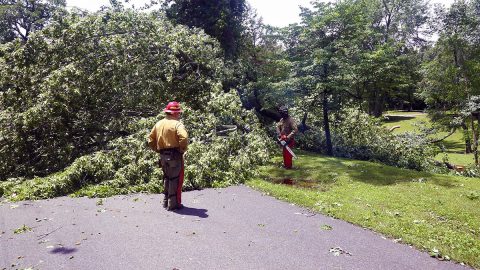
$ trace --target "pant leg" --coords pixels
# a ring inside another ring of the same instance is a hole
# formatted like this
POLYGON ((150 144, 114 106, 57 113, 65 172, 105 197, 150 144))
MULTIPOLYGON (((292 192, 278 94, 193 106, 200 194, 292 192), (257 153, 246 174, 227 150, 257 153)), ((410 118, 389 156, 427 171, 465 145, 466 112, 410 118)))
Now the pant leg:
POLYGON ((161 167, 163 174, 163 188, 164 200, 166 200, 168 199, 168 195, 169 183, 167 172, 167 163, 163 160, 161 159, 160 161, 161 167))
POLYGON ((174 151, 172 152, 164 153, 161 159, 166 161, 162 163, 166 177, 168 183, 166 187, 168 201, 167 204, 167 209, 170 210, 176 209, 179 205, 179 200, 178 198, 182 195, 178 192, 179 188, 181 193, 180 177, 183 167, 183 162, 182 155, 178 152, 174 151))
POLYGON ((168 193, 169 185, 169 181, 164 174, 163 181, 163 193, 164 197, 163 202, 163 206, 165 209, 168 205, 168 193))
POLYGON ((179 180, 176 195, 177 193, 177 202, 179 206, 181 203, 181 198, 182 190, 184 179, 184 161, 182 156, 181 168, 179 176, 179 180))
POLYGON ((177 176, 178 177, 173 177, 169 179, 168 201, 168 209, 171 210, 176 209, 178 206, 178 196, 177 192, 179 184, 179 177, 177 176))
MULTIPOLYGON (((293 163, 292 159, 293 157, 288 151, 284 146, 283 150, 284 166, 284 167, 291 170, 293 163)), ((291 139, 288 144, 288 147, 292 149, 294 145, 294 141, 295 140, 291 139)))

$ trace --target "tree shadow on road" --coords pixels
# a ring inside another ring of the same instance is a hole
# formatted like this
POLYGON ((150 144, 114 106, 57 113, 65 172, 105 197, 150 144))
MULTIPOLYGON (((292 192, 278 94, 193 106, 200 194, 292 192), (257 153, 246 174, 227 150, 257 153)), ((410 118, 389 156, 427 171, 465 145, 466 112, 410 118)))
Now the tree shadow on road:
POLYGON ((56 247, 58 248, 54 248, 50 253, 57 254, 61 254, 65 255, 73 253, 77 251, 77 249, 76 248, 60 247, 56 247))
POLYGON ((175 211, 175 213, 182 215, 197 216, 201 218, 207 218, 209 214, 205 213, 209 210, 203 209, 192 208, 184 206, 183 208, 175 211))

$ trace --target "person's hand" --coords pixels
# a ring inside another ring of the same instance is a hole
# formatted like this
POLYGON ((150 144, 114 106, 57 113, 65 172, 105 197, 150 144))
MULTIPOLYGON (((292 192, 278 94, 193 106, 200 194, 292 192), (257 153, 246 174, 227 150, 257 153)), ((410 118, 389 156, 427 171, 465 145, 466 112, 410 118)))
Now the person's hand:
POLYGON ((280 139, 284 141, 288 140, 287 139, 287 136, 285 135, 281 135, 280 139))

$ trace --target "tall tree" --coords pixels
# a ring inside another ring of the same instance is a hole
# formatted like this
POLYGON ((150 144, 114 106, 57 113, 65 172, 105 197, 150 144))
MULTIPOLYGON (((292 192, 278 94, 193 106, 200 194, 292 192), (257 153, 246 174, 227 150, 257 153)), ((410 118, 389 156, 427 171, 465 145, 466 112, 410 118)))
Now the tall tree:
POLYGON ((242 38, 242 34, 244 30, 244 24, 247 5, 245 0, 218 0, 214 1, 208 0, 166 0, 163 5, 168 18, 174 22, 192 27, 202 28, 208 34, 216 38, 221 44, 224 50, 226 59, 236 59, 239 54, 240 44, 242 38))
POLYGON ((478 137, 475 133, 475 126, 472 120, 476 120, 477 116, 473 100, 480 95, 480 51, 480 6, 478 1, 465 1, 461 0, 453 3, 451 7, 446 11, 437 8, 437 17, 439 33, 439 39, 428 55, 428 60, 423 69, 424 76, 421 95, 429 107, 429 111, 434 121, 441 126, 449 128, 455 128, 462 127, 465 131, 469 125, 472 136, 465 132, 466 152, 470 150, 471 137, 473 139, 475 153, 478 137), (465 114, 466 110, 470 110, 470 114, 465 114))
POLYGON ((285 51, 282 46, 283 32, 278 28, 263 24, 262 20, 256 14, 254 10, 249 10, 244 36, 243 49, 239 61, 246 71, 244 86, 240 89, 241 93, 245 100, 244 104, 247 108, 252 107, 256 109, 261 115, 277 120, 276 107, 284 101, 282 99, 283 95, 279 91, 277 84, 281 83, 289 78, 291 66, 289 61, 285 58, 285 51))
POLYGON ((403 1, 393 0, 364 0, 368 8, 367 15, 371 21, 369 28, 370 38, 366 39, 363 47, 364 59, 360 70, 361 88, 363 95, 367 100, 367 110, 370 114, 378 117, 382 114, 387 100, 393 96, 402 96, 401 92, 412 92, 412 87, 419 81, 419 76, 415 75, 418 65, 412 65, 411 58, 416 58, 418 49, 426 45, 426 40, 422 39, 423 29, 428 19, 429 11, 428 1, 422 0, 407 0, 403 1))
POLYGON ((302 14, 303 21, 302 32, 299 36, 299 42, 293 42, 293 48, 290 49, 292 59, 296 64, 294 73, 298 83, 299 91, 303 96, 304 106, 320 107, 323 118, 323 127, 325 134, 327 154, 333 155, 333 149, 331 137, 331 112, 341 107, 350 97, 352 71, 349 67, 357 60, 357 53, 365 36, 366 19, 365 12, 366 7, 363 2, 351 0, 333 3, 316 3, 313 11, 305 10, 302 14))

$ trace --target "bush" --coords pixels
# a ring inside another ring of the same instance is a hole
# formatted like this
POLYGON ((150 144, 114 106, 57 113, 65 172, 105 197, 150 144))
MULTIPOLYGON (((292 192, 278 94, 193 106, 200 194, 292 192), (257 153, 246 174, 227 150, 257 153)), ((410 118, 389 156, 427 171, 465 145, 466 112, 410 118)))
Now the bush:
POLYGON ((480 167, 476 165, 472 164, 467 166, 466 166, 464 170, 460 172, 459 171, 455 171, 455 174, 467 177, 476 178, 480 177, 480 167))
MULTIPOLYGON (((419 170, 432 170, 434 166, 433 158, 436 153, 435 147, 427 142, 426 136, 419 134, 412 133, 394 134, 385 129, 378 120, 364 113, 354 109, 347 109, 334 115, 332 122, 332 142, 335 156, 363 160, 377 161, 389 165, 404 168, 419 170)), ((319 126, 320 121, 317 121, 317 126, 311 125, 312 129, 309 130, 297 137, 299 147, 320 152, 324 152, 326 148, 324 132, 319 126)))

